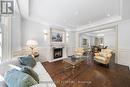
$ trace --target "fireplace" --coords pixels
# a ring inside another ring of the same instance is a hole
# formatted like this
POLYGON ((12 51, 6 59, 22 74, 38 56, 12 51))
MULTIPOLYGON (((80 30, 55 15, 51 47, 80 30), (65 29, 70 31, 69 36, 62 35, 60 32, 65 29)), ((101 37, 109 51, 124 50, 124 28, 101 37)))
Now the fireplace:
POLYGON ((53 55, 54 59, 61 58, 63 55, 63 48, 53 48, 53 55))

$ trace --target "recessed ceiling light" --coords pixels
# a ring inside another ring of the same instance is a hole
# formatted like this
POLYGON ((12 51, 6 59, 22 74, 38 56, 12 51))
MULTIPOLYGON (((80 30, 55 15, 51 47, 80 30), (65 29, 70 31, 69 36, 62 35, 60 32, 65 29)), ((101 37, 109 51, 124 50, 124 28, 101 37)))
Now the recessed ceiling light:
POLYGON ((108 14, 106 15, 109 17, 112 15, 108 14))

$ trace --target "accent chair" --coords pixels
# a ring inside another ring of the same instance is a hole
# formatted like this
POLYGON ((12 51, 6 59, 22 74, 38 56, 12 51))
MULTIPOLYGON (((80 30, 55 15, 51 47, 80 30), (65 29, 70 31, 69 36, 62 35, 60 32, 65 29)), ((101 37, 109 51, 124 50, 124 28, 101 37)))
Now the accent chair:
POLYGON ((95 53, 94 60, 94 61, 107 65, 109 67, 110 60, 112 56, 112 50, 108 49, 101 49, 101 52, 95 53))

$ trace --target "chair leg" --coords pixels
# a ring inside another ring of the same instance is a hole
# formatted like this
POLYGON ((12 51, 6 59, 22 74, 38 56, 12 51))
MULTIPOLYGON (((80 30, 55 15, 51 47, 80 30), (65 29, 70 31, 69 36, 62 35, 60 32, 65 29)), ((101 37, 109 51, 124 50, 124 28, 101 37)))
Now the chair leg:
POLYGON ((93 61, 95 65, 96 63, 95 59, 94 61, 93 61))
POLYGON ((109 64, 110 63, 106 64, 106 67, 109 68, 109 64))

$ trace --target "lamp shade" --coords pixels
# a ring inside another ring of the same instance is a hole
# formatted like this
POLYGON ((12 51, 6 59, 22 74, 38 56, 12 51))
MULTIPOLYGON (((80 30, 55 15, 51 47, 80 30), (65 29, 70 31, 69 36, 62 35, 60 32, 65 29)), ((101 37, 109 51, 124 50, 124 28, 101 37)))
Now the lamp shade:
POLYGON ((26 43, 27 46, 33 47, 38 45, 38 42, 34 40, 28 40, 26 43))

